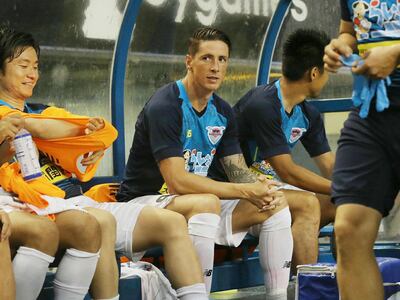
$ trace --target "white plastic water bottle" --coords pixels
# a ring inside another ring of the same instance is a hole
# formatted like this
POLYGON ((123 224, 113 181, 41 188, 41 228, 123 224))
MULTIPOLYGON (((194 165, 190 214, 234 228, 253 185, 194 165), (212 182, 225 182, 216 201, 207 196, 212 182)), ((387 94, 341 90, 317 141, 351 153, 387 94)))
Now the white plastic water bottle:
POLYGON ((40 165, 36 148, 31 135, 27 130, 21 129, 14 138, 13 142, 16 154, 17 161, 19 162, 22 175, 24 180, 28 181, 39 177, 42 175, 40 165))

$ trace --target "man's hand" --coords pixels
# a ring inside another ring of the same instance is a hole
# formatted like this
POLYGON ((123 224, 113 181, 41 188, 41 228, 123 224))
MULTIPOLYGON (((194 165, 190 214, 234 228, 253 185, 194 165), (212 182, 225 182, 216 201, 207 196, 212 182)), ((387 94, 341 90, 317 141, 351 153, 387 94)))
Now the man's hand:
POLYGON ((13 114, 8 115, 0 119, 0 143, 7 139, 10 140, 14 139, 15 135, 17 134, 20 129, 24 127, 24 120, 21 115, 21 114, 17 113, 13 113, 13 114))
POLYGON ((87 124, 86 123, 85 134, 87 135, 91 133, 99 130, 104 128, 105 124, 103 119, 99 117, 95 117, 90 119, 89 120, 87 124))
POLYGON ((88 153, 83 156, 85 157, 81 160, 81 164, 84 166, 88 166, 95 163, 101 158, 103 157, 105 151, 103 150, 93 152, 90 156, 88 153))
MULTIPOLYGON (((87 135, 104 128, 105 124, 103 119, 99 117, 96 117, 89 119, 88 123, 86 124, 85 133, 87 135)), ((95 163, 101 158, 102 158, 104 154, 104 150, 94 151, 90 156, 89 153, 85 154, 84 158, 82 159, 81 163, 83 166, 87 166, 91 165, 95 163)))
POLYGON ((398 45, 390 46, 377 47, 370 50, 364 53, 363 58, 364 62, 362 65, 353 67, 352 70, 354 73, 362 75, 369 77, 373 79, 383 79, 391 74, 398 64, 400 53, 400 49, 398 45))
POLYGON ((273 209, 277 206, 281 204, 283 198, 282 197, 281 192, 278 192, 277 189, 281 184, 278 182, 272 180, 268 180, 265 176, 258 176, 258 180, 254 183, 248 184, 249 189, 248 192, 248 197, 245 198, 262 211, 273 209))
POLYGON ((11 233, 11 223, 8 214, 6 213, 2 210, 0 210, 0 219, 1 237, 1 241, 5 241, 6 240, 10 237, 11 233))
POLYGON ((343 55, 346 57, 350 56, 353 52, 350 46, 338 39, 332 39, 330 43, 325 47, 325 54, 323 58, 324 64, 325 69, 330 72, 335 73, 336 73, 339 68, 343 66, 342 62, 340 60, 340 56, 343 55))

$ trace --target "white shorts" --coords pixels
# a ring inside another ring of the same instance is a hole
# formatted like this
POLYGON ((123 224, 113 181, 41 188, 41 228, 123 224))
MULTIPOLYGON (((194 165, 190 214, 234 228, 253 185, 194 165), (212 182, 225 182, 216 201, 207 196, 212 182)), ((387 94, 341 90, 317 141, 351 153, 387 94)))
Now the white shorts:
POLYGON ((238 199, 234 200, 221 200, 221 213, 220 217, 221 217, 215 243, 220 245, 238 247, 242 241, 248 232, 249 231, 245 231, 234 233, 232 231, 232 215, 233 211, 239 202, 241 200, 238 199))
POLYGON ((292 185, 286 183, 282 183, 282 186, 280 186, 281 191, 282 190, 287 190, 300 191, 307 192, 311 193, 315 195, 315 193, 302 189, 292 185))
POLYGON ((65 211, 72 210, 77 210, 81 211, 86 212, 85 210, 79 207, 72 203, 65 201, 65 199, 43 195, 42 194, 42 198, 48 202, 48 206, 44 208, 39 208, 33 205, 26 203, 21 202, 19 199, 12 194, 5 191, 0 187, 0 209, 8 213, 15 211, 33 212, 40 216, 45 216, 51 214, 57 214, 65 211))
POLYGON ((118 252, 126 256, 135 262, 140 260, 146 251, 138 252, 132 252, 133 238, 133 232, 139 216, 142 210, 146 206, 151 206, 161 208, 166 207, 176 195, 149 195, 135 198, 128 202, 107 202, 99 203, 85 196, 80 196, 68 199, 81 207, 93 207, 105 210, 111 213, 115 217, 117 226, 115 249, 118 252))
POLYGON ((221 200, 221 218, 220 222, 215 243, 221 245, 234 247, 238 247, 241 243, 247 234, 249 234, 255 237, 259 236, 262 224, 256 224, 250 227, 244 231, 233 233, 232 226, 232 214, 240 199, 234 200, 221 200))
POLYGON ((130 259, 135 262, 140 260, 143 256, 144 252, 132 252, 133 236, 133 232, 139 216, 142 210, 145 205, 137 204, 130 202, 105 202, 103 203, 97 203, 96 208, 105 210, 111 213, 115 217, 117 226, 116 231, 116 235, 115 250, 120 253, 126 256, 130 259))

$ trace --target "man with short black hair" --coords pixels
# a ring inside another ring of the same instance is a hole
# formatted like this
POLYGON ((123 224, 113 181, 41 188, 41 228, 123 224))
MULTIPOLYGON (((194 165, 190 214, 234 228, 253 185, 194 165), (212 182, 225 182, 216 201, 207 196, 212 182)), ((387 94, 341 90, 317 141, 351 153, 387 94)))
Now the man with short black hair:
MULTIPOLYGON (((318 258, 318 239, 319 225, 323 226, 333 221, 335 213, 334 207, 329 200, 331 182, 330 178, 334 161, 334 156, 331 151, 326 137, 323 120, 318 110, 304 100, 308 98, 317 97, 328 80, 328 73, 324 71, 323 64, 324 47, 328 44, 329 40, 325 33, 314 30, 300 29, 289 35, 283 46, 282 69, 282 76, 279 80, 253 88, 240 99, 234 108, 239 130, 239 139, 247 164, 253 172, 265 175, 272 179, 280 179, 286 184, 281 187, 287 199, 292 216, 292 229, 294 241, 293 270, 299 264, 316 263, 318 258), (308 153, 315 161, 324 177, 320 176, 296 163, 292 158, 291 151, 298 141, 302 142, 308 153)), ((221 167, 216 163, 211 170, 211 176, 219 180, 228 180, 221 167)))

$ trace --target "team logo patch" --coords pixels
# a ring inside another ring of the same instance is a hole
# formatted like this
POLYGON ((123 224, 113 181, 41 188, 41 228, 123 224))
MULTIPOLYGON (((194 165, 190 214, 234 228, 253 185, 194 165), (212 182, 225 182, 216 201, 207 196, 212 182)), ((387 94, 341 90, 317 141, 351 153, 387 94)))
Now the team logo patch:
POLYGON ((223 126, 209 126, 207 127, 206 128, 208 137, 211 143, 215 145, 222 137, 223 136, 223 132, 225 129, 225 127, 223 126))
POLYGON ((293 143, 299 140, 303 134, 303 133, 307 131, 307 129, 303 128, 293 127, 295 128, 292 128, 289 140, 290 143, 293 143))

